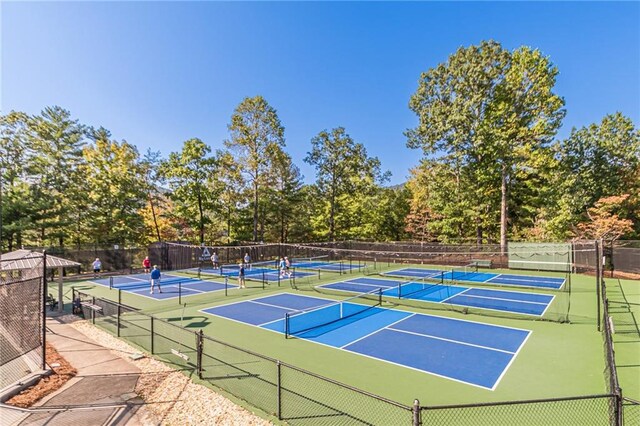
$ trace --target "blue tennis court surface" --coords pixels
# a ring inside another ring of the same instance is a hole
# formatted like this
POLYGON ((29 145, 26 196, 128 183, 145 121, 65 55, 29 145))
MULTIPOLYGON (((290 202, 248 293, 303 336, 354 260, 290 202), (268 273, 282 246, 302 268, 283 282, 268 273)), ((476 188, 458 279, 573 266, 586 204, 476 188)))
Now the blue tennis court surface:
POLYGON ((542 316, 554 299, 553 295, 466 287, 462 286, 428 284, 417 282, 406 282, 400 283, 388 280, 363 277, 345 281, 317 286, 328 289, 356 293, 364 293, 380 287, 384 297, 401 298, 448 304, 536 316, 542 316))
POLYGON ((494 390, 531 332, 524 330, 382 308, 378 306, 365 307, 349 300, 338 303, 334 300, 287 293, 203 309, 202 312, 281 333, 285 332, 285 314, 289 314, 289 322, 295 317, 300 331, 295 337, 311 341, 471 385, 494 390), (324 322, 330 321, 337 305, 341 311, 352 311, 358 313, 318 326, 314 325, 322 315, 329 316, 324 322))
MULTIPOLYGON (((189 296, 208 292, 224 290, 225 284, 177 275, 162 272, 161 283, 162 294, 155 288, 153 294, 150 294, 150 274, 140 274, 117 276, 113 276, 113 288, 133 293, 134 294, 160 300, 189 296)), ((109 287, 110 285, 110 278, 103 278, 91 281, 109 287)), ((238 287, 234 284, 229 283, 229 287, 232 288, 238 287)))
MULTIPOLYGON (((301 278, 314 275, 313 273, 297 271, 292 272, 291 278, 287 275, 282 276, 278 270, 274 268, 268 268, 257 266, 245 269, 245 278, 251 280, 260 280, 268 283, 284 281, 294 277, 301 278)), ((240 270, 236 267, 224 267, 221 269, 216 269, 212 268, 203 268, 200 273, 213 276, 227 276, 231 278, 237 278, 240 270)))
POLYGON ((514 286, 553 289, 561 289, 565 282, 564 278, 549 277, 508 274, 499 274, 486 272, 447 270, 428 269, 418 268, 405 268, 384 273, 384 275, 396 277, 441 279, 444 281, 459 281, 485 283, 507 286, 514 286))

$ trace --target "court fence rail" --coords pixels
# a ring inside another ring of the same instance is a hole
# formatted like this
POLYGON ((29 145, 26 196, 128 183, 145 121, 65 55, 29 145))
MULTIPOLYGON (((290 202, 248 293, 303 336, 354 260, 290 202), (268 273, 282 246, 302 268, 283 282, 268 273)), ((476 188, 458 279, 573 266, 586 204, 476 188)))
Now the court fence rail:
POLYGON ((573 424, 608 425, 619 426, 623 425, 622 406, 632 404, 634 416, 638 414, 637 406, 631 400, 623 400, 619 393, 521 401, 441 406, 421 406, 418 398, 411 404, 403 404, 319 375, 269 357, 205 336, 202 330, 195 331, 139 311, 128 306, 73 289, 74 311, 79 312, 89 321, 110 333, 123 339, 176 368, 195 375, 201 380, 288 424, 295 425, 497 425, 530 424, 560 425, 573 424))

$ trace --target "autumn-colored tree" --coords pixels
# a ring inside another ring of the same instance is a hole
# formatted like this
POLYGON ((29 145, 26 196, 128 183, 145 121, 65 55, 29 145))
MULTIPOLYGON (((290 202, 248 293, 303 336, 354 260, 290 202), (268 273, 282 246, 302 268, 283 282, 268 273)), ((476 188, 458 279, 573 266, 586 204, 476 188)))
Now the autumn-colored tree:
POLYGON ((631 220, 619 217, 619 213, 624 210, 624 205, 630 197, 629 193, 617 196, 604 197, 598 200, 593 207, 589 208, 587 215, 590 220, 578 224, 578 233, 581 238, 588 239, 602 239, 611 242, 617 240, 633 230, 633 223, 631 220))

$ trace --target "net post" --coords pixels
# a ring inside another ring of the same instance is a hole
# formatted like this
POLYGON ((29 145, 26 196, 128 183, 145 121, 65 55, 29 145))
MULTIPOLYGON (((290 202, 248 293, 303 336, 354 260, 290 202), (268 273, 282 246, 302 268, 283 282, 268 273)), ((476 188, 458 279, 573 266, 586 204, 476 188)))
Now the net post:
POLYGON ((422 425, 421 418, 421 410, 420 403, 418 399, 415 399, 413 404, 412 411, 413 416, 412 421, 412 426, 420 426, 422 425))
POLYGON ((228 296, 228 276, 225 276, 224 285, 225 292, 225 296, 228 296))
POLYGON ((288 339, 290 335, 290 317, 289 313, 285 313, 285 339, 288 339))
POLYGON ((296 273, 295 268, 292 268, 292 278, 291 276, 292 287, 295 289, 297 289, 296 282, 296 273))
POLYGON ((182 281, 179 281, 178 283, 179 295, 179 299, 178 297, 179 304, 182 304, 181 300, 182 294, 182 281))
MULTIPOLYGON (((95 317, 96 313, 95 309, 91 309, 92 315, 91 313, 92 320, 92 324, 95 325, 95 317)), ((95 305, 95 302, 96 300, 95 296, 92 296, 92 304, 95 305)))
POLYGON ((382 306, 382 288, 379 288, 378 291, 378 305, 382 306))
POLYGON ((109 288, 112 289, 113 289, 114 285, 114 277, 112 276, 110 277, 109 278, 109 288))
POLYGON ((201 280, 202 274, 201 275, 202 268, 200 267, 198 267, 197 272, 197 276, 198 280, 201 280))
POLYGON ((353 273, 352 263, 352 259, 353 258, 349 257, 349 273, 353 274, 351 273, 353 273))

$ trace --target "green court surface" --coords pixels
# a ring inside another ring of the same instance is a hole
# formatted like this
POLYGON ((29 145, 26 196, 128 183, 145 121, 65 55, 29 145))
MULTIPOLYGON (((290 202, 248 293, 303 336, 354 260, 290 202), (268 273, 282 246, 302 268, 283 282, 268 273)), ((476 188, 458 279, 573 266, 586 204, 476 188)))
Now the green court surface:
POLYGON ((613 327, 615 332, 613 336, 617 369, 623 396, 636 400, 640 400, 640 281, 622 280, 610 278, 605 278, 609 303, 609 313, 612 318, 613 327))
MULTIPOLYGON (((571 275, 569 323, 501 316, 430 309, 428 304, 413 303, 409 305, 383 303, 383 307, 528 330, 532 333, 505 373, 495 390, 485 389, 300 339, 285 339, 281 334, 199 312, 203 309, 285 292, 342 300, 346 295, 320 293, 315 286, 355 278, 363 274, 351 273, 346 275, 329 274, 297 281, 294 289, 290 281, 269 285, 263 290, 261 283, 248 282, 249 289, 230 288, 227 295, 222 291, 183 297, 181 306, 177 300, 155 300, 125 292, 120 292, 87 282, 65 284, 67 297, 71 296, 71 286, 86 293, 116 301, 120 298, 122 303, 192 331, 202 330, 206 336, 261 354, 340 382, 409 406, 418 398, 422 406, 430 406, 597 395, 608 394, 602 334, 597 329, 597 302, 594 276, 571 275)), ((640 398, 637 379, 639 336, 632 314, 621 309, 616 315, 623 319, 617 324, 616 353, 624 396, 636 399, 640 398)), ((617 311, 613 302, 620 300, 633 308, 637 319, 640 281, 615 281, 624 292, 615 291, 614 281, 608 280, 612 313, 617 311)), ((501 271, 512 274, 566 277, 558 272, 501 271)), ((135 341, 143 338, 131 328, 121 336, 143 347, 146 343, 135 341)), ((532 292, 558 295, 558 291, 533 289, 532 292)), ((113 333, 114 323, 99 324, 113 333)), ((181 340, 190 341, 192 337, 187 333, 181 340)), ((394 264, 390 266, 377 272, 394 269, 394 264)), ((136 322, 135 313, 131 313, 132 323, 136 322)), ((416 357, 429 356, 423 353, 415 353, 416 357)))

